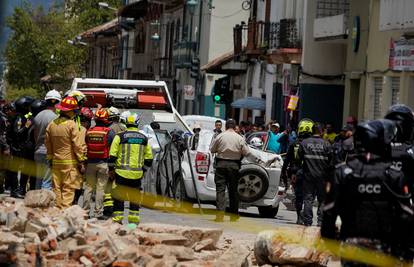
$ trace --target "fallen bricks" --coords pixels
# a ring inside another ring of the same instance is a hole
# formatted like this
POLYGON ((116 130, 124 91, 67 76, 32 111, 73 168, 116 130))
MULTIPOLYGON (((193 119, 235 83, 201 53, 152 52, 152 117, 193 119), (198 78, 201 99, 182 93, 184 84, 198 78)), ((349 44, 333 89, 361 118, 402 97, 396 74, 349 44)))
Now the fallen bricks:
POLYGON ((252 251, 236 242, 226 249, 217 248, 217 244, 222 234, 222 229, 199 228, 157 224, 123 225, 114 223, 110 220, 106 221, 98 221, 94 219, 88 219, 85 211, 77 205, 62 211, 53 206, 54 196, 43 190, 30 191, 24 202, 4 197, 0 199, 0 266, 8 265, 19 266, 91 266, 96 267, 163 266, 248 266, 247 258, 252 251))

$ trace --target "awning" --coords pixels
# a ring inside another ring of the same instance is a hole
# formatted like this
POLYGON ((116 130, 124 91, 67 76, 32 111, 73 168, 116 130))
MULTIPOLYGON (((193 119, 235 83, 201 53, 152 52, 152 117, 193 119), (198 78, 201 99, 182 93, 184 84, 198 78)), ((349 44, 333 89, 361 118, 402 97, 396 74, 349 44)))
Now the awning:
POLYGON ((81 34, 82 38, 90 38, 98 34, 111 33, 112 33, 116 34, 118 30, 118 18, 117 18, 108 22, 97 26, 90 29, 86 31, 81 34))
POLYGON ((256 97, 247 97, 245 98, 236 100, 230 105, 234 108, 241 108, 255 110, 265 110, 266 108, 266 103, 265 99, 260 98, 256 97))
POLYGON ((206 72, 207 73, 219 74, 236 75, 243 73, 245 73, 247 69, 247 64, 242 62, 235 62, 234 59, 234 55, 233 51, 226 53, 214 59, 201 67, 201 70, 206 72))

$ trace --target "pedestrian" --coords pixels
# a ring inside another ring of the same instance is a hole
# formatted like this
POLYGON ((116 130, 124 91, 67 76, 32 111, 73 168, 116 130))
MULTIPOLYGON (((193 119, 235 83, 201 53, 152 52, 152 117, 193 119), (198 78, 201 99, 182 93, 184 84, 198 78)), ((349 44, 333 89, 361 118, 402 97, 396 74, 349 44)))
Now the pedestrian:
POLYGON ((32 155, 31 151, 25 151, 25 146, 29 137, 29 129, 31 126, 31 115, 30 108, 34 98, 27 96, 18 98, 14 103, 16 114, 12 119, 10 128, 7 134, 9 144, 12 156, 12 161, 20 172, 20 182, 18 179, 18 172, 11 172, 12 177, 10 181, 11 193, 11 197, 23 198, 26 192, 27 181, 29 180, 28 169, 25 169, 26 164, 25 163, 26 160, 32 160, 32 155))
POLYGON ((305 226, 311 226, 313 223, 313 203, 316 197, 318 201, 318 226, 320 226, 322 219, 322 213, 321 206, 324 200, 325 186, 325 182, 330 177, 332 170, 331 165, 332 155, 331 146, 328 141, 322 139, 322 133, 321 124, 315 123, 312 128, 313 135, 303 140, 300 144, 298 152, 299 159, 302 163, 301 167, 303 174, 303 193, 304 199, 303 220, 305 226))
POLYGON ((195 124, 193 127, 193 132, 194 134, 190 137, 189 141, 190 149, 194 151, 197 150, 200 136, 201 128, 202 127, 198 124, 195 124))
POLYGON ((337 135, 334 131, 332 123, 327 123, 325 127, 325 130, 323 135, 323 139, 324 139, 328 141, 332 144, 333 144, 337 135))
POLYGON ((56 107, 60 112, 59 117, 51 122, 46 129, 45 144, 47 151, 47 158, 52 166, 52 187, 56 197, 56 206, 61 209, 70 207, 74 201, 75 193, 79 179, 82 179, 82 175, 85 171, 86 151, 86 146, 84 138, 80 131, 79 127, 74 120, 75 116, 75 111, 79 109, 78 103, 75 98, 68 96, 63 99, 61 103, 57 104, 56 107))
POLYGON ((44 97, 46 109, 42 111, 36 115, 33 121, 33 126, 35 142, 35 150, 34 159, 36 163, 36 174, 37 180, 36 185, 36 189, 43 189, 52 190, 51 171, 48 165, 46 148, 44 143, 45 139, 45 132, 47 127, 49 123, 58 117, 55 110, 55 105, 61 101, 61 95, 57 90, 52 90, 46 93, 45 99, 44 97))
POLYGON ((290 177, 291 184, 294 190, 295 197, 294 201, 297 215, 297 219, 296 224, 303 225, 303 216, 302 212, 303 206, 303 171, 301 170, 302 162, 299 157, 298 153, 300 144, 304 140, 312 135, 313 121, 309 119, 303 119, 299 122, 298 129, 298 133, 299 135, 295 142, 289 146, 285 160, 284 159, 281 174, 281 178, 287 190, 288 186, 288 178, 290 177))
POLYGON ((126 129, 125 125, 121 124, 120 121, 120 117, 121 113, 120 112, 117 108, 112 106, 108 109, 109 117, 109 121, 111 122, 110 127, 115 133, 116 134, 117 134, 126 130, 126 129))
POLYGON ((145 135, 139 132, 138 126, 141 118, 136 114, 132 114, 127 117, 125 122, 127 127, 126 131, 119 133, 115 136, 110 149, 110 158, 109 165, 110 175, 115 181, 115 186, 112 191, 113 205, 113 221, 120 223, 124 220, 124 201, 130 201, 128 220, 129 223, 139 223, 140 219, 139 214, 139 204, 132 200, 136 200, 141 188, 141 180, 144 176, 146 169, 151 167, 153 159, 152 150, 145 135), (128 190, 123 190, 124 187, 128 187, 128 190))
POLYGON ((239 173, 241 166, 241 159, 249 153, 249 148, 244 138, 237 134, 234 130, 236 123, 233 119, 226 120, 226 131, 216 137, 213 141, 210 148, 211 153, 216 153, 215 162, 215 167, 216 171, 214 180, 216 185, 216 198, 218 214, 216 216, 216 221, 219 222, 223 221, 226 204, 225 192, 227 186, 230 204, 229 212, 231 213, 230 217, 231 221, 237 221, 239 218, 239 195, 238 191, 239 173))
POLYGON ((346 162, 349 157, 353 155, 354 151, 353 131, 353 127, 349 125, 345 125, 341 130, 341 132, 336 137, 332 146, 333 156, 333 165, 341 164, 344 162, 346 162))
POLYGON ((218 135, 222 133, 222 121, 220 120, 216 120, 215 123, 215 127, 213 131, 214 132, 213 139, 217 137, 218 135))
POLYGON ((109 152, 111 144, 115 136, 115 132, 110 127, 109 114, 108 110, 102 108, 95 111, 95 126, 87 130, 86 137, 86 142, 88 149, 88 158, 86 170, 86 181, 85 186, 83 208, 87 210, 91 210, 92 194, 95 191, 95 206, 92 217, 95 217, 99 219, 107 219, 112 214, 107 214, 104 217, 104 206, 103 206, 105 190, 108 184, 108 168, 109 152))
POLYGON ((277 154, 280 154, 281 152, 281 144, 279 141, 279 139, 283 137, 285 133, 281 133, 279 132, 280 128, 280 125, 277 123, 275 122, 271 124, 270 129, 268 132, 267 149, 268 150, 273 152, 277 154))
MULTIPOLYGON (((391 120, 376 120, 358 125, 355 132, 355 140, 357 153, 354 157, 336 168, 333 179, 329 181, 326 187, 326 202, 324 206, 324 214, 321 234, 323 238, 334 239, 339 239, 345 244, 389 254, 409 262, 413 261, 412 247, 404 246, 408 243, 413 244, 412 232, 413 212, 410 200, 410 193, 407 189, 409 182, 401 169, 395 163, 391 156, 391 142, 396 136, 396 126, 391 120), (340 232, 338 236, 336 223, 338 215, 341 220, 340 232)), ((353 262, 343 261, 343 266, 366 266, 353 262)))

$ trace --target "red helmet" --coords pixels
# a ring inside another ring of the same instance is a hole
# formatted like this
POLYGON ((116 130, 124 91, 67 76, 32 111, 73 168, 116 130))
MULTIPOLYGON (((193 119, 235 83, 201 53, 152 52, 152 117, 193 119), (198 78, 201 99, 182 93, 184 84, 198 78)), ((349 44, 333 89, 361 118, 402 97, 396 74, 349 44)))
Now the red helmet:
POLYGON ((86 119, 87 120, 92 120, 93 116, 93 112, 91 111, 92 110, 86 107, 82 107, 80 112, 80 116, 86 119))
POLYGON ((68 96, 67 96, 59 103, 55 105, 56 108, 62 111, 70 111, 75 110, 79 108, 78 103, 78 102, 75 98, 68 96))
POLYGON ((97 109, 95 113, 95 120, 98 121, 102 122, 106 124, 110 123, 109 120, 109 112, 104 108, 99 108, 101 109, 97 109))

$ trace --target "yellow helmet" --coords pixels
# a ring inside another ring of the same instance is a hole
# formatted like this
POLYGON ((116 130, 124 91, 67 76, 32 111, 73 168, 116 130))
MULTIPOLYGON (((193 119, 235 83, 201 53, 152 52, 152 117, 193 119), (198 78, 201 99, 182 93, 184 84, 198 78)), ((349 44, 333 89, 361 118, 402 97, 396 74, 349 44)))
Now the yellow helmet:
POLYGON ((87 99, 86 98, 85 94, 80 91, 76 90, 74 91, 72 91, 68 93, 68 96, 70 96, 74 98, 78 101, 78 103, 83 101, 87 99))
POLYGON ((300 121, 298 127, 298 133, 299 135, 308 134, 312 134, 312 129, 314 125, 314 122, 312 120, 308 119, 305 118, 300 121))

